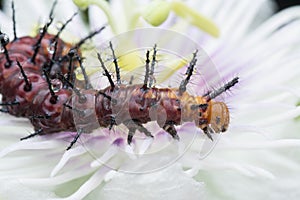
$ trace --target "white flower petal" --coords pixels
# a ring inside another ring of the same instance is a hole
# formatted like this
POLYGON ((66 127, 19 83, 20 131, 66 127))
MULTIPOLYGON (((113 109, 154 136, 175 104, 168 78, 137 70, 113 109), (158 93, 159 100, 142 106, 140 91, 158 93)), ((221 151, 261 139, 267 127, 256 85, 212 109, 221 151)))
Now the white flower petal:
POLYGON ((54 168, 51 173, 51 177, 55 176, 65 165, 71 158, 82 155, 82 154, 86 153, 86 149, 82 146, 81 146, 71 149, 63 154, 62 158, 61 159, 54 168))
POLYGON ((186 199, 188 193, 188 199, 195 200, 204 199, 204 188, 203 184, 196 181, 184 174, 184 173, 179 165, 174 165, 160 171, 147 174, 120 174, 105 184, 100 194, 100 198, 104 200, 114 199, 117 200, 125 199, 140 200, 173 199, 171 200, 182 200, 186 199))
MULTIPOLYGON (((41 20, 42 20, 42 22, 47 19, 50 12, 51 5, 51 1, 47 1, 43 0, 39 1, 29 0, 27 1, 15 0, 16 19, 17 27, 17 31, 19 36, 28 35, 28 33, 31 33, 33 28, 35 24, 41 20), (28 14, 28 10, 35 11, 28 14)), ((12 16, 11 11, 11 2, 9 1, 4 1, 4 11, 10 16, 12 16)))
POLYGON ((101 169, 94 173, 79 189, 74 193, 72 195, 65 198, 61 198, 53 199, 54 200, 69 200, 82 199, 87 196, 87 195, 101 184, 104 178, 104 175, 111 169, 107 168, 101 168, 101 169))
POLYGON ((0 12, 0 17, 1 21, 0 26, 0 30, 5 33, 9 35, 13 35, 13 29, 11 23, 12 25, 12 20, 7 16, 6 15, 6 14, 1 11, 0 12))
POLYGON ((28 187, 25 185, 16 180, 6 179, 8 180, 1 180, 0 183, 0 195, 1 199, 5 199, 22 200, 36 200, 38 199, 49 200, 56 197, 56 196, 53 192, 46 190, 37 190, 33 188, 28 187), (20 191, 18 192, 15 191, 20 191))

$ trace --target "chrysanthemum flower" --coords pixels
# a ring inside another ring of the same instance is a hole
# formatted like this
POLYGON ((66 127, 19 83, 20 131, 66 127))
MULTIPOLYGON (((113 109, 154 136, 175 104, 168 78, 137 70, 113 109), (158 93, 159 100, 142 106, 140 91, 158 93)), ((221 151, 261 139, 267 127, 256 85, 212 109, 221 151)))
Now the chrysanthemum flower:
MULTIPOLYGON (((299 24, 300 8, 296 7, 274 14, 274 5, 271 1, 261 0, 254 3, 250 0, 206 1, 167 2, 161 1, 149 2, 145 5, 133 0, 119 1, 91 1, 74 1, 79 7, 89 7, 89 17, 91 29, 101 26, 108 21, 110 29, 103 37, 112 37, 116 34, 139 27, 158 26, 177 31, 193 39, 208 55, 214 64, 219 79, 216 86, 221 85, 235 76, 240 76, 240 83, 221 98, 230 106, 231 120, 229 130, 220 136, 213 150, 211 146, 207 149, 198 147, 199 141, 203 141, 200 131, 188 123, 177 128, 182 135, 180 142, 172 142, 166 149, 160 146, 170 139, 161 131, 153 141, 146 140, 137 150, 127 145, 125 140, 119 137, 122 128, 117 128, 114 133, 101 129, 90 135, 83 135, 80 141, 69 151, 64 150, 74 133, 61 133, 33 138, 20 142, 16 142, 27 133, 33 130, 27 120, 13 118, 5 114, 1 114, 0 171, 0 199, 162 199, 247 199, 299 199, 300 193, 298 189, 300 166, 298 157, 300 144, 298 133, 300 112, 299 103, 300 98, 299 77, 300 28, 299 24), (201 21, 208 24, 203 30, 202 24, 194 19, 204 19, 198 12, 212 19, 217 26, 213 26, 211 21, 201 21), (187 148, 182 144, 193 139, 194 143, 187 148), (183 5, 189 12, 180 11, 176 5, 183 5), (211 153, 204 158, 202 150, 211 153), (189 133, 196 133, 196 139, 189 133), (159 11, 155 16, 151 11, 159 11)), ((27 1, 22 3, 16 0, 17 15, 27 16, 34 6, 38 8, 37 16, 45 16, 49 9, 49 3, 27 1)), ((56 19, 65 21, 77 10, 70 1, 61 1, 55 14, 56 19)), ((67 34, 78 38, 88 32, 88 28, 77 17, 77 22, 72 25, 67 34)), ((10 11, 7 9, 0 13, 2 32, 11 33, 10 11)), ((27 34, 36 20, 24 19, 18 28, 19 34, 27 34)), ((98 35, 94 42, 105 41, 98 35)), ((215 77, 204 77, 209 82, 215 77)), ((205 140, 210 145, 214 145, 205 140)))

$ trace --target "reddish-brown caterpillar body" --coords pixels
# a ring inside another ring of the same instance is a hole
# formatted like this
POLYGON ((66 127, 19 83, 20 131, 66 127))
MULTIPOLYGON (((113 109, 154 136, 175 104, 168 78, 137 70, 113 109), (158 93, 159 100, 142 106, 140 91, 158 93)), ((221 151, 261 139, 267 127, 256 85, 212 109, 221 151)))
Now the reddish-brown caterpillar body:
MULTIPOLYGON (((99 126, 111 129, 115 125, 124 124, 128 129, 128 144, 130 144, 136 131, 143 132, 146 136, 153 137, 151 133, 142 125, 154 120, 175 139, 179 139, 175 126, 188 122, 195 122, 196 126, 202 129, 207 136, 212 139, 211 134, 227 131, 229 123, 229 112, 225 103, 211 100, 235 85, 238 81, 237 77, 220 88, 201 96, 194 96, 189 94, 186 89, 194 70, 197 60, 197 51, 195 51, 186 71, 186 76, 177 88, 157 88, 153 86, 153 79, 154 69, 151 65, 150 50, 146 51, 145 66, 145 76, 143 84, 129 85, 122 85, 120 69, 111 41, 109 46, 112 54, 116 75, 116 81, 113 80, 98 52, 99 63, 109 82, 110 86, 100 90, 93 89, 82 65, 82 60, 79 48, 84 42, 103 30, 103 27, 93 32, 73 46, 58 38, 71 17, 56 35, 48 34, 47 30, 53 20, 52 14, 53 7, 49 17, 49 22, 44 26, 41 33, 34 37, 27 36, 18 38, 16 37, 14 21, 14 31, 15 39, 10 42, 4 33, 0 33, 1 45, 5 52, 0 56, 0 92, 2 96, 2 111, 18 117, 24 117, 29 118, 36 132, 21 139, 26 139, 38 135, 49 134, 64 131, 77 131, 77 134, 67 149, 72 147, 82 133, 89 133, 99 126), (86 80, 80 82, 79 86, 75 86, 76 77, 74 71, 79 65, 86 80), (95 113, 90 111, 95 109, 95 113)), ((154 45, 152 63, 156 62, 157 45, 154 45)))

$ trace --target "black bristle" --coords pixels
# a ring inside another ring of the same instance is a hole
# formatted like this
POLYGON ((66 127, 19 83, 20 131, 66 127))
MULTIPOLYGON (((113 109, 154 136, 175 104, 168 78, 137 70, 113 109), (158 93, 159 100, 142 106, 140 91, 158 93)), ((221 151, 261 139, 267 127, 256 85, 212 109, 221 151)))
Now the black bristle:
POLYGON ((12 1, 11 4, 12 14, 13 28, 14 39, 12 40, 14 41, 18 39, 17 37, 16 30, 16 25, 15 12, 14 1, 12 1))
POLYGON ((228 90, 232 87, 237 83, 238 83, 239 79, 239 77, 236 77, 232 79, 232 80, 225 84, 221 87, 216 90, 211 92, 207 95, 206 96, 207 101, 211 101, 210 100, 215 98, 224 92, 228 90))
POLYGON ((52 58, 50 62, 49 67, 50 69, 49 69, 51 72, 51 69, 55 61, 56 57, 55 59, 56 56, 58 41, 57 41, 60 35, 65 28, 73 19, 78 13, 77 12, 73 14, 63 25, 54 37, 52 38, 50 46, 51 45, 53 45, 53 51, 52 58))
MULTIPOLYGON (((93 37, 97 34, 101 32, 105 27, 104 25, 103 27, 102 27, 95 31, 90 33, 89 35, 82 39, 76 44, 71 48, 74 50, 79 49, 81 45, 83 45, 86 41, 87 40, 92 38, 93 37)), ((60 63, 66 61, 70 60, 69 59, 69 55, 64 55, 66 56, 61 57, 59 60, 60 63)))
POLYGON ((193 73, 195 65, 196 65, 197 60, 196 56, 197 57, 198 50, 197 50, 193 53, 193 57, 189 64, 189 65, 185 74, 187 75, 185 79, 183 80, 182 81, 179 87, 179 95, 181 95, 186 91, 186 87, 189 82, 190 79, 193 73))
POLYGON ((84 78, 85 84, 85 89, 88 90, 86 89, 91 89, 93 88, 91 84, 88 76, 86 72, 84 66, 83 68, 82 59, 80 56, 77 56, 76 58, 79 63, 80 68, 84 78))
POLYGON ((80 114, 78 115, 84 117, 85 116, 85 112, 82 110, 78 110, 80 109, 75 108, 70 105, 66 103, 62 104, 67 108, 71 110, 77 112, 75 113, 80 114))
POLYGON ((155 44, 153 48, 153 54, 152 58, 151 67, 149 74, 150 79, 149 82, 149 87, 151 88, 153 86, 154 82, 154 68, 157 61, 156 59, 157 51, 157 45, 155 44))
POLYGON ((115 87, 115 85, 110 74, 105 66, 105 65, 101 57, 100 53, 97 53, 98 59, 100 63, 102 68, 104 71, 106 77, 107 77, 111 87, 111 90, 112 92, 115 87))
POLYGON ((32 85, 27 76, 22 66, 18 60, 16 60, 17 64, 20 69, 20 70, 25 82, 24 91, 29 92, 27 91, 31 91, 32 87, 32 85))
POLYGON ((115 53, 111 40, 109 43, 113 58, 113 62, 115 66, 116 77, 117 79, 116 81, 119 86, 121 83, 120 69, 118 65, 117 58, 115 54, 115 53))
POLYGON ((31 138, 38 135, 42 135, 40 134, 43 133, 43 129, 41 128, 39 129, 33 133, 25 137, 19 139, 22 140, 23 140, 31 138))
POLYGON ((52 40, 52 42, 56 41, 58 39, 60 35, 69 23, 73 20, 76 15, 78 15, 78 12, 75 12, 62 26, 52 40))
POLYGON ((66 103, 63 104, 63 105, 68 108, 72 110, 74 108, 72 106, 66 103))
POLYGON ((67 77, 66 79, 70 82, 73 83, 75 77, 74 76, 74 70, 73 59, 77 53, 77 50, 76 49, 72 49, 68 52, 69 60, 69 64, 68 68, 67 77))
POLYGON ((34 46, 34 51, 33 55, 30 60, 33 63, 35 63, 35 60, 41 46, 41 44, 42 40, 47 32, 48 29, 51 24, 52 24, 53 20, 53 12, 55 7, 57 3, 57 1, 55 0, 53 4, 52 3, 52 7, 49 15, 49 20, 43 27, 41 31, 40 36, 38 40, 34 46))
POLYGON ((75 143, 76 143, 80 136, 83 132, 83 131, 80 127, 79 130, 78 130, 76 135, 73 139, 70 144, 66 149, 66 150, 70 150, 75 143))
POLYGON ((97 34, 101 32, 105 29, 105 26, 102 26, 102 27, 92 32, 87 36, 79 41, 74 47, 75 48, 80 48, 80 46, 84 44, 87 40, 92 38, 93 37, 97 34))
POLYGON ((11 66, 12 62, 10 59, 8 51, 6 47, 6 46, 9 42, 9 36, 8 38, 7 34, 3 33, 0 30, 0 38, 1 48, 3 48, 5 57, 6 59, 5 68, 9 68, 11 66))
POLYGON ((101 91, 98 91, 97 94, 99 94, 110 100, 112 103, 116 104, 117 102, 117 100, 108 95, 101 91))
POLYGON ((145 63, 146 61, 145 68, 146 68, 145 71, 145 76, 144 83, 142 88, 145 90, 148 88, 149 72, 149 68, 150 58, 149 59, 150 52, 148 49, 146 53, 146 58, 145 63))
POLYGON ((43 70, 45 78, 46 76, 46 80, 48 87, 49 91, 51 96, 50 101, 52 104, 56 104, 58 100, 58 97, 55 93, 52 87, 51 81, 49 75, 49 73, 45 68, 43 70))
POLYGON ((79 98, 79 103, 85 103, 87 100, 85 95, 83 94, 75 87, 74 86, 70 81, 61 74, 57 74, 58 77, 64 84, 65 85, 71 88, 79 98))
POLYGON ((54 1, 51 8, 49 15, 49 19, 53 19, 53 13, 55 8, 57 4, 57 0, 54 0, 54 1))

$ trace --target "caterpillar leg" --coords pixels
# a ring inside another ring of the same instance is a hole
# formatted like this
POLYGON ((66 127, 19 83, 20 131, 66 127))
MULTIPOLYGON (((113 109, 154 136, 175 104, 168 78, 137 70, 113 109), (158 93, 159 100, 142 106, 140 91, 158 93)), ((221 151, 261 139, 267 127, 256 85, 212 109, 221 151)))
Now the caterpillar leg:
POLYGON ((32 115, 27 118, 31 119, 49 119, 52 117, 50 115, 46 114, 44 115, 32 115))
POLYGON ((109 124, 109 130, 111 130, 112 129, 114 125, 118 125, 116 124, 116 120, 114 116, 110 116, 109 121, 110 126, 109 124))
POLYGON ((211 133, 215 132, 209 127, 205 127, 204 126, 203 131, 212 142, 213 140, 211 133))
POLYGON ((8 106, 19 105, 21 104, 17 101, 11 101, 13 102, 8 102, 0 103, 0 106, 8 106))
POLYGON ((134 78, 133 74, 130 78, 130 79, 128 83, 128 85, 133 85, 134 78))
POLYGON ((170 134, 173 138, 174 139, 178 140, 180 139, 175 128, 175 123, 171 121, 167 122, 166 122, 163 127, 164 130, 170 134))
POLYGON ((129 130, 127 138, 127 143, 130 145, 132 141, 132 139, 135 133, 136 129, 134 128, 129 128, 129 130))
POLYGON ((20 140, 23 140, 31 138, 38 135, 42 135, 40 134, 43 133, 43 129, 41 128, 39 129, 33 133, 27 136, 20 138, 20 140))
POLYGON ((129 130, 127 139, 127 143, 130 145, 132 141, 132 139, 136 131, 137 130, 138 130, 146 135, 146 136, 154 138, 153 137, 153 136, 150 131, 149 131, 140 123, 136 120, 129 120, 127 124, 126 122, 125 125, 129 130))
POLYGON ((77 132, 77 133, 69 145, 66 149, 67 150, 71 149, 74 144, 76 143, 80 136, 83 132, 82 128, 81 130, 80 128, 77 132))
POLYGON ((141 132, 145 134, 146 136, 154 138, 152 137, 155 137, 151 134, 152 133, 145 128, 145 127, 140 124, 136 124, 138 125, 138 128, 137 129, 141 132))

